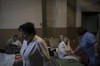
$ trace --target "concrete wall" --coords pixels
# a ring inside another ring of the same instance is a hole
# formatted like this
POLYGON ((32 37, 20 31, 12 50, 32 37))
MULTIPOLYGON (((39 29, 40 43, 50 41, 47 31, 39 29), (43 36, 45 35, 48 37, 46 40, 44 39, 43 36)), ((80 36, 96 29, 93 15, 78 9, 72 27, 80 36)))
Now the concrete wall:
MULTIPOLYGON (((36 28, 41 28, 41 25, 40 24, 42 20, 42 13, 41 0, 1 0, 1 7, 0 11, 1 9, 0 14, 2 10, 2 17, 1 15, 2 21, 2 23, 0 20, 1 27, 0 25, 0 29, 7 29, 5 28, 9 29, 18 28, 19 25, 28 21, 30 21, 34 23, 35 23, 36 28)), ((47 13, 48 20, 48 24, 50 27, 50 23, 52 25, 53 23, 53 27, 58 27, 56 28, 62 27, 66 27, 67 23, 66 24, 67 20, 67 0, 47 0, 47 11, 48 15, 47 13)))
MULTIPOLYGON (((1 3, 0 4, 0 21, 1 19, 1 10, 2 12, 1 7, 1 3)), ((0 2, 2 1, 0 0, 0 2)))
MULTIPOLYGON (((52 36, 57 37, 62 34, 65 35, 67 34, 71 39, 72 44, 76 45, 77 44, 73 44, 78 42, 76 42, 76 27, 82 26, 81 25, 81 12, 84 11, 94 11, 99 12, 100 10, 98 5, 95 5, 89 2, 82 0, 46 0, 47 2, 47 18, 48 30, 48 34, 50 38, 52 36), (76 5, 77 3, 77 7, 76 5)), ((14 34, 19 34, 18 30, 17 29, 19 25, 28 21, 30 21, 34 23, 35 23, 35 25, 37 32, 37 33, 40 37, 42 33, 41 25, 40 25, 42 21, 42 11, 41 0, 0 0, 1 1, 0 4, 0 8, 1 6, 0 11, 0 36, 4 36, 2 37, 0 37, 0 43, 1 47, 3 47, 7 40, 14 34)))
MULTIPOLYGON (((18 30, 17 29, 19 26, 20 25, 28 21, 30 21, 34 23, 37 31, 37 33, 40 37, 42 33, 41 25, 42 21, 42 7, 41 0, 1 0, 0 5, 1 3, 0 7, 1 5, 0 12, 0 36, 4 36, 2 37, 0 37, 0 41, 1 39, 0 43, 1 47, 5 47, 4 46, 9 38, 14 34, 19 34, 18 30)), ((67 1, 65 0, 46 0, 47 2, 47 19, 48 29, 48 33, 49 37, 54 36, 54 37, 58 37, 60 34, 64 34, 64 35, 66 34, 67 20, 67 1)))
POLYGON ((55 18, 55 25, 54 23, 55 27, 58 27, 56 28, 61 27, 67 27, 67 0, 55 0, 55 9, 53 10, 55 10, 54 14, 55 18))
POLYGON ((28 21, 30 21, 34 23, 35 23, 36 28, 40 28, 41 27, 40 24, 41 20, 42 22, 41 16, 42 18, 41 12, 42 14, 41 9, 41 0, 1 0, 2 15, 2 24, 0 21, 1 27, 0 25, 0 29, 9 29, 18 28, 19 25, 28 21))

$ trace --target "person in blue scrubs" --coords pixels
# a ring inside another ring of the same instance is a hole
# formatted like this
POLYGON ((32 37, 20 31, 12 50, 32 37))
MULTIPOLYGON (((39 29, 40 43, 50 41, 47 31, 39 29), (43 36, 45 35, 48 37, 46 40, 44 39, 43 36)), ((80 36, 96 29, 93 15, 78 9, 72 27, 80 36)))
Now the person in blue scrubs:
POLYGON ((86 53, 89 61, 88 66, 96 66, 96 62, 95 53, 95 47, 94 47, 96 43, 96 39, 95 35, 89 32, 83 28, 81 27, 80 26, 77 30, 77 32, 80 38, 79 39, 79 46, 77 46, 77 47, 74 51, 75 54, 77 52, 81 49, 83 49, 86 53))

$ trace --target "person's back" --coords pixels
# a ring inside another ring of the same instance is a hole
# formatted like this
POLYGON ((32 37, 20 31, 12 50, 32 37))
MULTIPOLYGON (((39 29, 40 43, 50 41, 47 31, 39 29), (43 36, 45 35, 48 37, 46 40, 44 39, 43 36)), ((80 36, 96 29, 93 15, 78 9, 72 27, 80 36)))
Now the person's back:
POLYGON ((80 40, 80 44, 80 45, 84 45, 81 47, 84 47, 85 50, 88 51, 88 52, 92 50, 93 51, 94 51, 93 47, 94 49, 94 45, 96 42, 96 38, 92 33, 88 32, 86 32, 82 37, 80 40), (82 43, 81 42, 84 42, 84 44, 82 43))
POLYGON ((45 66, 43 65, 48 66, 50 65, 50 58, 46 43, 45 42, 44 40, 36 35, 36 31, 34 27, 34 24, 29 22, 28 22, 24 24, 23 24, 19 27, 19 31, 20 31, 24 40, 23 43, 20 54, 21 54, 23 61, 23 66, 45 66))
POLYGON ((89 60, 89 64, 87 65, 91 66, 95 66, 96 65, 96 61, 94 60, 96 60, 95 55, 95 47, 94 46, 96 42, 96 38, 93 34, 89 32, 85 29, 81 27, 80 26, 77 30, 78 36, 80 37, 79 42, 79 44, 75 50, 74 53, 78 52, 80 49, 84 49, 85 53, 86 53, 89 60))
POLYGON ((88 64, 92 65, 90 64, 95 64, 95 59, 96 61, 95 56, 95 50, 94 46, 96 42, 96 38, 92 33, 88 32, 86 32, 82 37, 80 40, 80 45, 82 45, 81 48, 82 46, 85 51, 87 55, 90 60, 89 62, 91 62, 88 64))
MULTIPOLYGON (((35 38, 38 43, 39 41, 39 44, 38 44, 40 47, 40 53, 42 57, 43 55, 43 62, 46 66, 47 65, 46 62, 47 64, 49 60, 50 62, 50 58, 47 46, 46 42, 41 38, 40 37, 36 35, 34 38, 35 38)), ((40 61, 40 58, 39 59, 40 61)))

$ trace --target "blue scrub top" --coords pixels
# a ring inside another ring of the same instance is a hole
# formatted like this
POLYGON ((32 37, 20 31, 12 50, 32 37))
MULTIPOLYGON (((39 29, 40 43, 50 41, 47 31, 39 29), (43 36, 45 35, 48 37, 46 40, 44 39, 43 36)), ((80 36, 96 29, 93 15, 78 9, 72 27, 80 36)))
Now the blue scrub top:
POLYGON ((90 32, 86 32, 80 39, 79 44, 80 42, 80 47, 84 49, 87 55, 90 56, 92 55, 93 57, 94 53, 94 45, 96 41, 96 37, 91 33, 90 32))

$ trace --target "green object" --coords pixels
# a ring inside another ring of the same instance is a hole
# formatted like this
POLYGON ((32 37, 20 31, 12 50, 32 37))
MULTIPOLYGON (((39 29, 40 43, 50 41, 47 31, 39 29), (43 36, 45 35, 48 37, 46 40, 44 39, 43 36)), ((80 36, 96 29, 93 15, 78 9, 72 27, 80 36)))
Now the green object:
POLYGON ((60 59, 56 59, 56 65, 59 66, 85 66, 79 62, 74 60, 70 60, 60 59))
POLYGON ((47 15, 46 4, 46 0, 42 0, 42 37, 47 38, 47 15))

